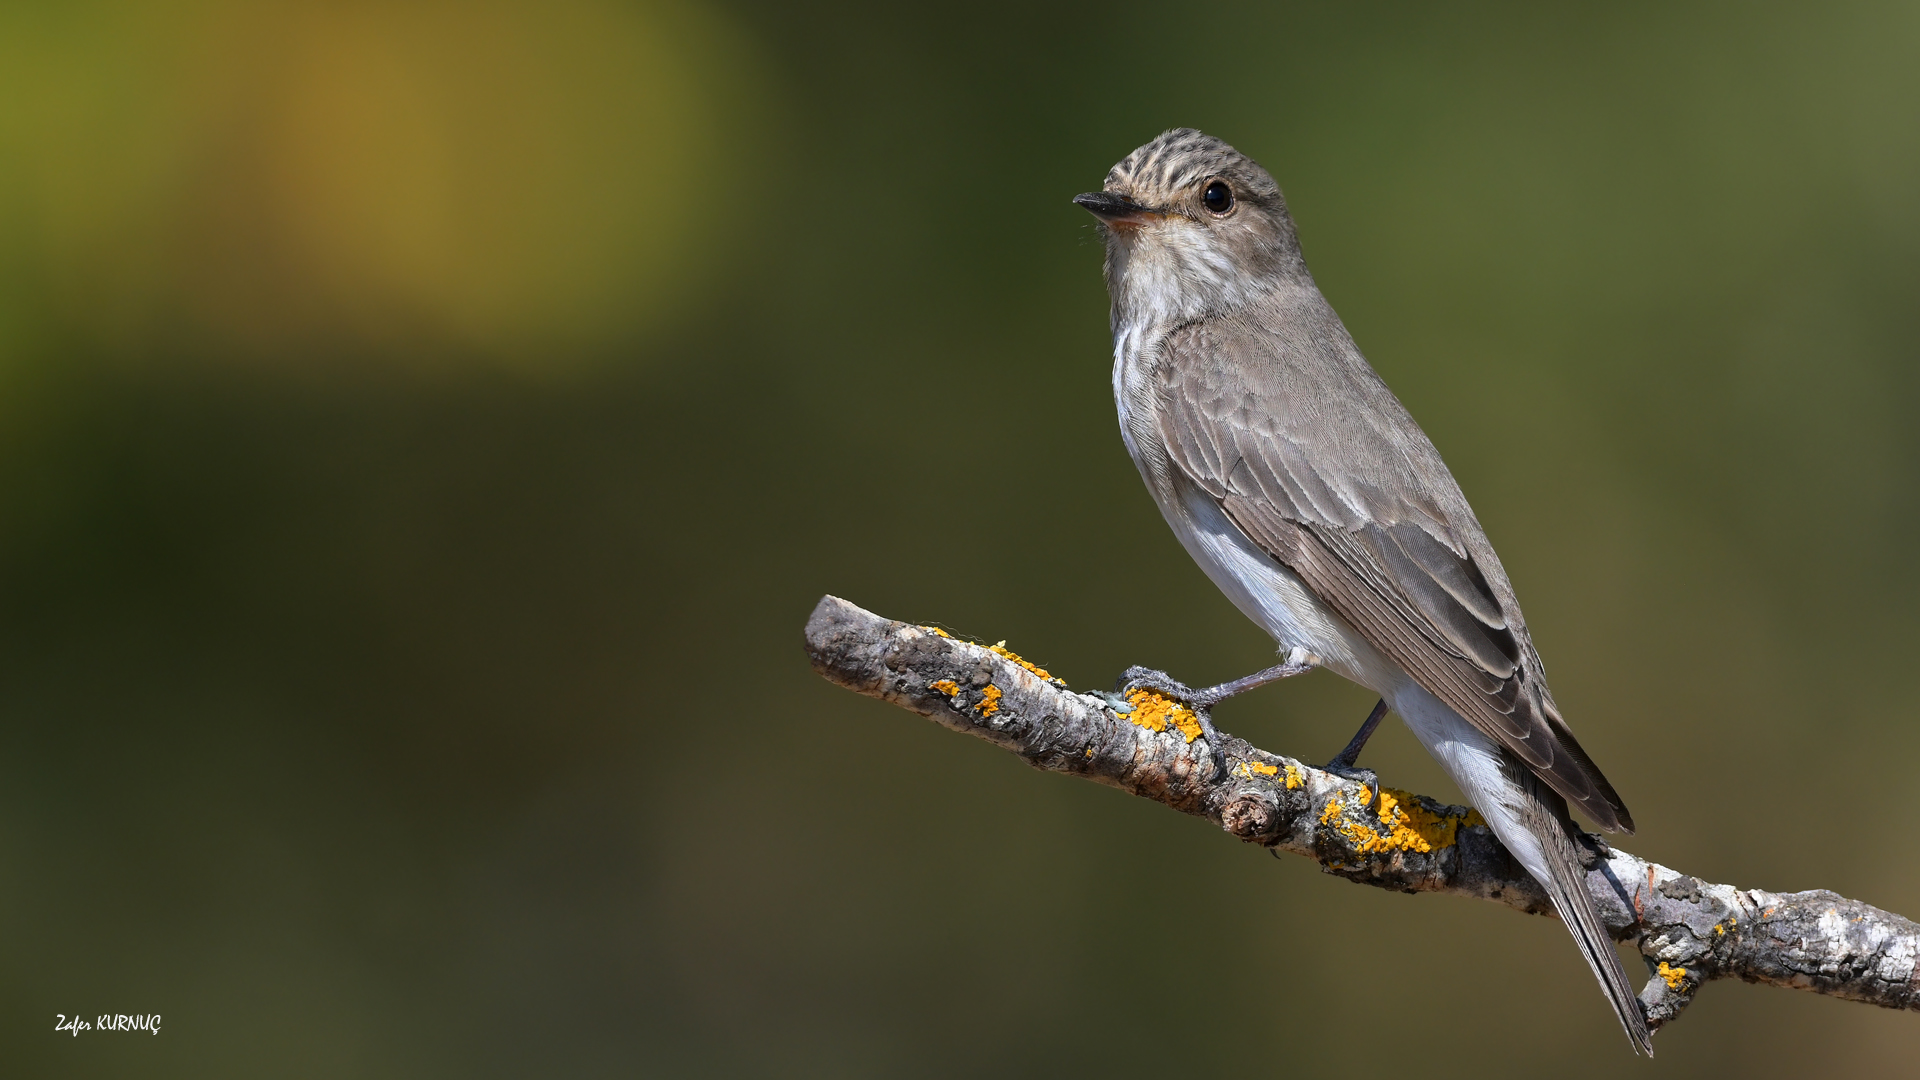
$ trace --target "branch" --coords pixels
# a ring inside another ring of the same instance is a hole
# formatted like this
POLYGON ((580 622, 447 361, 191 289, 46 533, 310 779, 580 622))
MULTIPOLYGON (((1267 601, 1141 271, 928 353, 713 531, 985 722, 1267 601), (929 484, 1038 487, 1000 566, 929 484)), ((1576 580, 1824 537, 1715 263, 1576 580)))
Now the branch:
MULTIPOLYGON (((807 648, 817 672, 838 685, 894 704, 1012 751, 1039 769, 1084 777, 1208 820, 1249 843, 1314 858, 1327 873, 1390 890, 1470 895, 1532 914, 1552 914, 1549 899, 1472 810, 1385 788, 1377 811, 1367 809, 1372 793, 1359 784, 1224 735, 1218 762, 1185 708, 1138 690, 1127 701, 1071 692, 1064 683, 999 646, 985 647, 949 637, 938 629, 883 619, 830 595, 819 602, 806 627, 807 648)), ((1591 863, 1586 883, 1614 939, 1634 942, 1654 974, 1639 997, 1654 1028, 1677 1017, 1704 983, 1724 977, 1801 989, 1890 1008, 1920 1011, 1920 924, 1825 890, 1780 894, 1708 883, 1610 847, 1590 834, 1591 863)))

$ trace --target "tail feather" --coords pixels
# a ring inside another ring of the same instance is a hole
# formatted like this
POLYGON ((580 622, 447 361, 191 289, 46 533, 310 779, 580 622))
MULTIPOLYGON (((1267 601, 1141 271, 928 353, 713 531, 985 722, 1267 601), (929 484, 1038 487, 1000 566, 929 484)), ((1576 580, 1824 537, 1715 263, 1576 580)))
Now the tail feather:
POLYGON ((1531 771, 1523 761, 1464 720, 1435 697, 1416 687, 1405 687, 1390 699, 1409 727, 1446 770, 1515 859, 1543 886, 1581 951, 1635 1048, 1652 1057, 1651 1032, 1630 980, 1585 883, 1586 871, 1574 839, 1566 800, 1531 771))
POLYGON ((1586 887, 1586 873, 1579 852, 1567 832, 1569 824, 1566 809, 1556 792, 1536 790, 1542 810, 1560 820, 1536 833, 1543 842, 1549 874, 1541 881, 1616 1013, 1627 1035, 1638 1050, 1652 1058, 1651 1031, 1631 982, 1608 931, 1586 887))

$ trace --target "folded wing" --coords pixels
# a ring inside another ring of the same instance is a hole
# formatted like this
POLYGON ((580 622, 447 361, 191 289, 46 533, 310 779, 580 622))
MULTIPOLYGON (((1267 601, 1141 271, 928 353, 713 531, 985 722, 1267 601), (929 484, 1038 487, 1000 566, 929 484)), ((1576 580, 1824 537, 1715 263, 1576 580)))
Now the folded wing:
POLYGON ((1176 468, 1220 503, 1229 518, 1386 656, 1471 723, 1502 743, 1602 829, 1632 831, 1631 816, 1555 709, 1516 605, 1499 594, 1463 539, 1485 539, 1431 443, 1341 334, 1292 340, 1257 325, 1214 322, 1177 329, 1163 342, 1158 364, 1161 430, 1176 468), (1319 412, 1327 401, 1361 402, 1360 416, 1319 412))

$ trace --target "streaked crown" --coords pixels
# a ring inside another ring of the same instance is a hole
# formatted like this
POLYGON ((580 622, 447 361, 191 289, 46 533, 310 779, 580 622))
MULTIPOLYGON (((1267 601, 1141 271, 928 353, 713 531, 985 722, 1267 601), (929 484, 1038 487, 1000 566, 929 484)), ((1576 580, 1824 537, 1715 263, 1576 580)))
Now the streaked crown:
POLYGON ((1166 206, 1180 194, 1216 177, 1225 177, 1237 184, 1243 197, 1280 200, 1280 188, 1267 171, 1224 141, 1191 128, 1170 129, 1131 153, 1108 172, 1104 190, 1127 194, 1145 205, 1166 206))

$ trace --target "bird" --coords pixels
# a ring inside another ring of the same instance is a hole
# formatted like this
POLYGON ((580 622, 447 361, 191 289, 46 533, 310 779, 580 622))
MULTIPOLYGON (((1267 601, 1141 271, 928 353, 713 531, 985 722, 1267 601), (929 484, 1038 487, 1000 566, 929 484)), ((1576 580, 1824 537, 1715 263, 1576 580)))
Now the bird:
POLYGON ((1112 166, 1101 190, 1073 197, 1102 227, 1114 349, 1113 385, 1123 440, 1160 512, 1189 554, 1238 609, 1276 640, 1281 664, 1210 688, 1190 688, 1157 669, 1129 667, 1120 686, 1152 689, 1192 706, 1211 745, 1220 745, 1208 711, 1222 699, 1322 667, 1379 694, 1380 702, 1330 769, 1379 782, 1355 761, 1387 710, 1397 713, 1554 904, 1636 1049, 1652 1056, 1650 1027, 1591 895, 1570 804, 1603 831, 1633 832, 1633 819, 1618 794, 1575 737, 1554 700, 1507 574, 1463 493, 1431 440, 1367 361, 1310 274, 1282 191, 1267 170, 1222 140, 1187 127, 1161 133, 1112 166))

